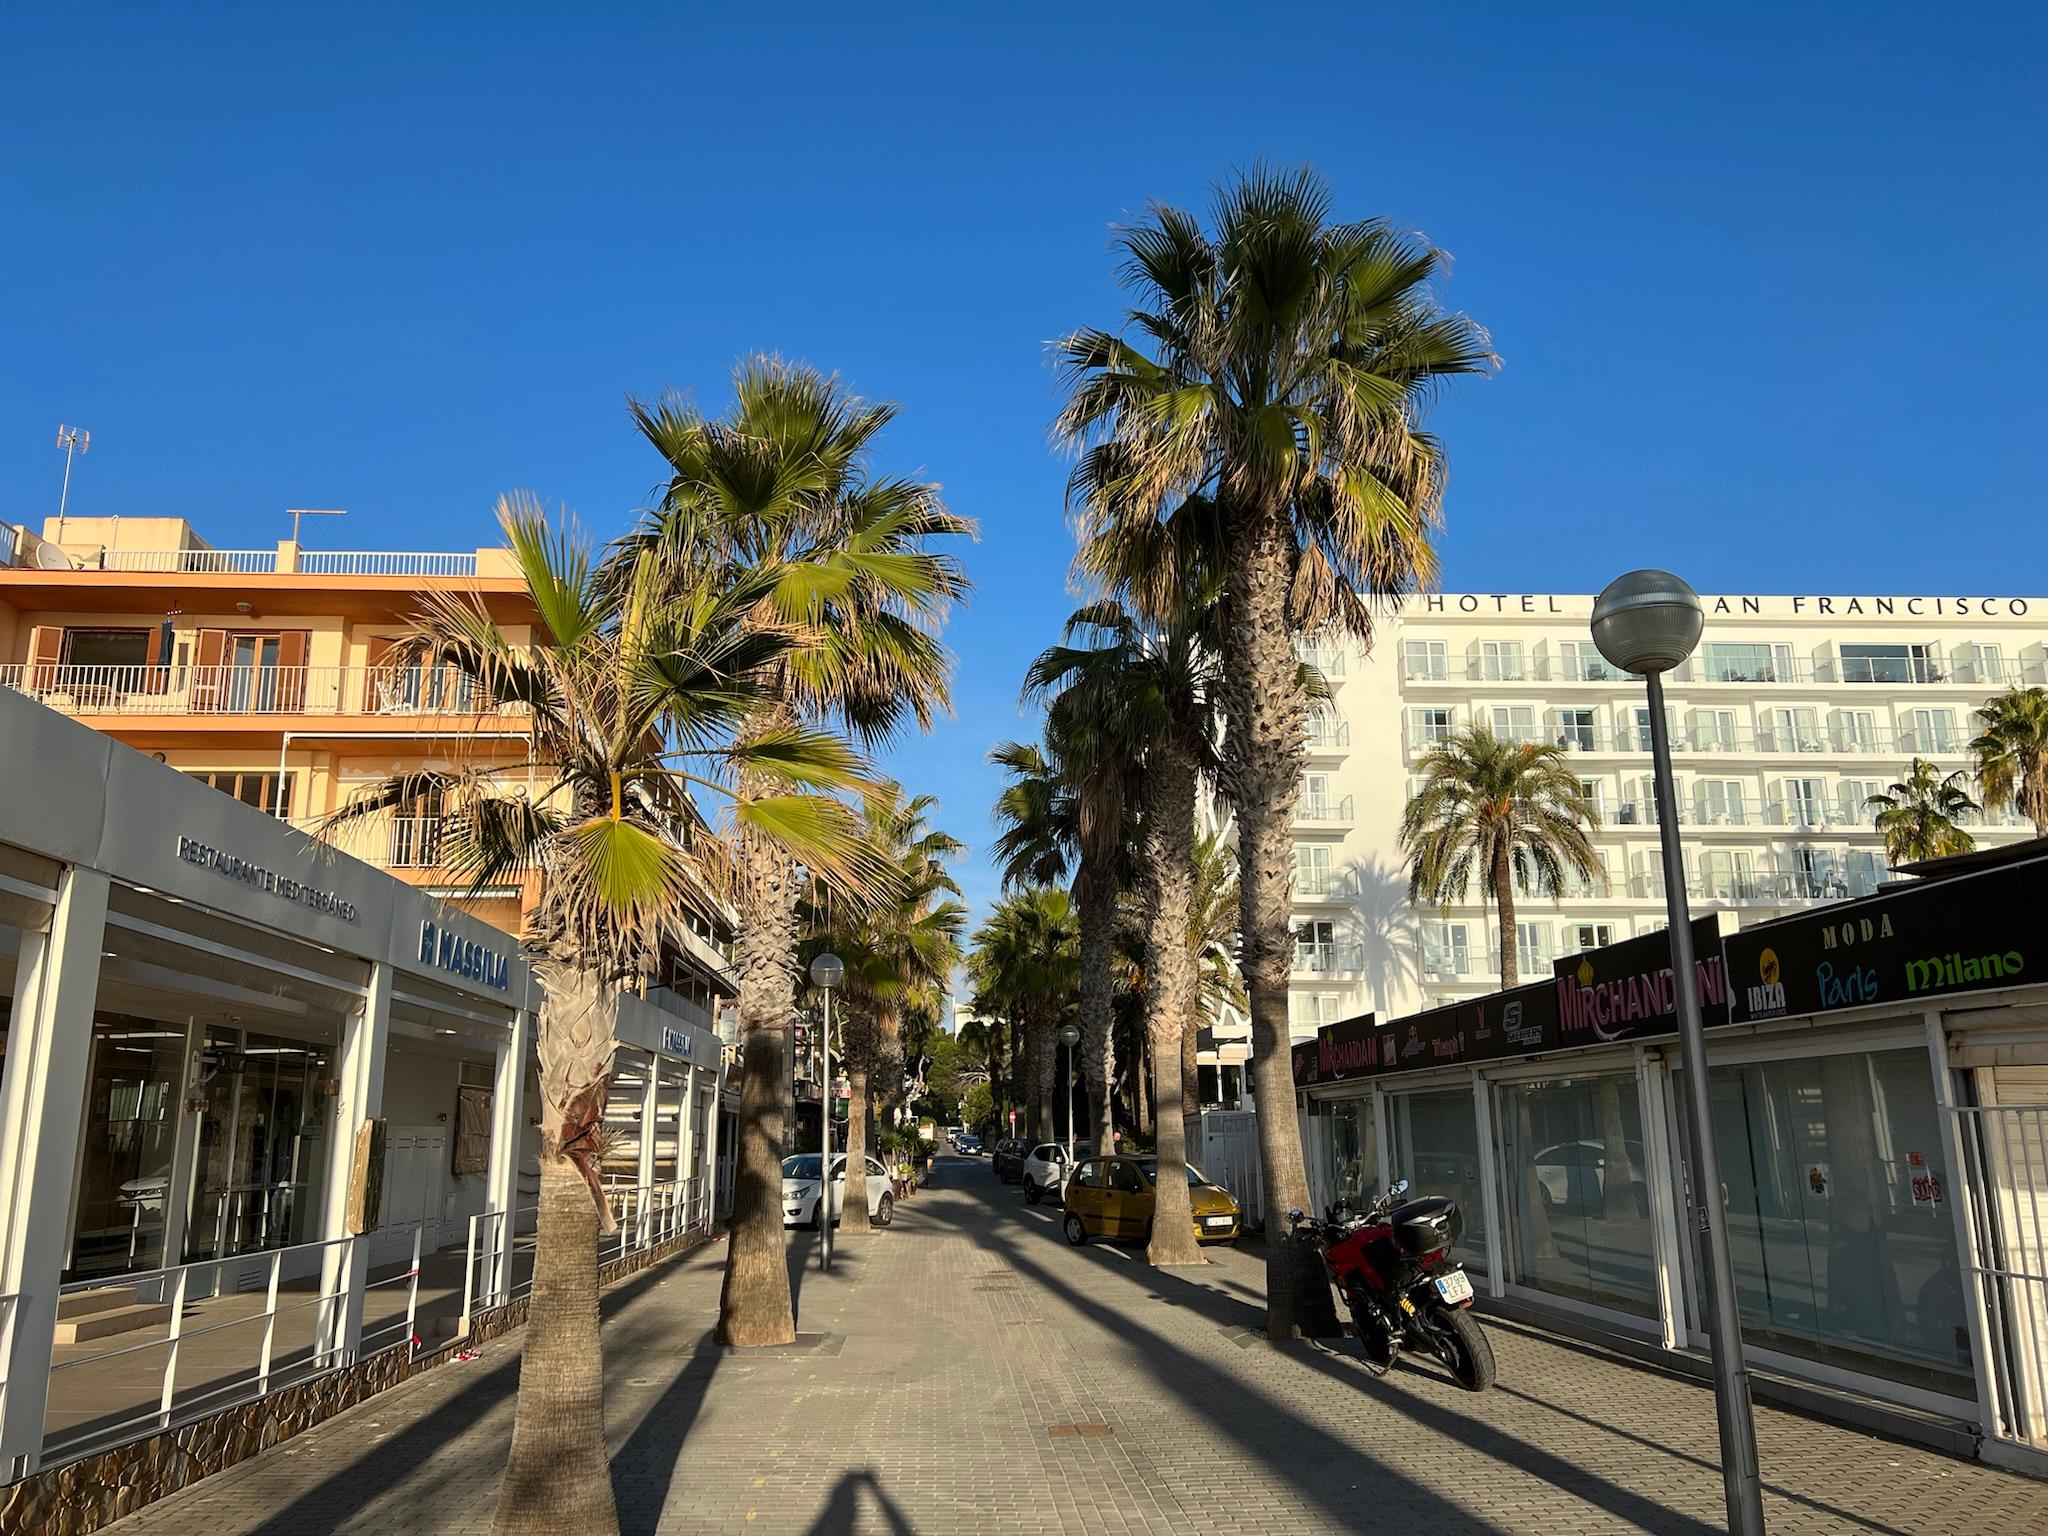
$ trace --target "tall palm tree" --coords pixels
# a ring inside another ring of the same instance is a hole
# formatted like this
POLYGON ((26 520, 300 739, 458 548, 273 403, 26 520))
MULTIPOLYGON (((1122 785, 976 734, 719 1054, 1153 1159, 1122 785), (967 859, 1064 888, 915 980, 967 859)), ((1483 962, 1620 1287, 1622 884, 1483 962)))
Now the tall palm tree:
POLYGON ((860 1234, 870 1230, 865 1165, 870 1110, 881 1110, 885 1123, 900 1100, 903 1080, 901 1041, 906 1010, 932 1010, 958 960, 965 908, 944 896, 959 894, 944 862, 963 851, 962 844, 926 825, 936 802, 927 796, 905 801, 900 786, 889 784, 868 792, 863 807, 869 841, 888 855, 896 875, 896 891, 883 903, 838 904, 827 889, 806 914, 809 933, 802 959, 829 948, 846 966, 842 992, 843 1063, 850 1089, 846 1155, 847 1179, 841 1233, 860 1234), (871 1104, 873 1083, 882 1085, 871 1104))
POLYGON ((2048 689, 2014 687, 1993 698, 1976 712, 1981 731, 1971 745, 1977 759, 1977 777, 1984 805, 1993 809, 2015 808, 2032 822, 2037 835, 2048 836, 2048 689))
MULTIPOLYGON (((785 575, 758 610, 761 624, 798 633, 799 643, 763 669, 760 703, 742 726, 741 741, 773 740, 799 725, 837 724, 871 747, 908 720, 925 729, 949 700, 950 657, 935 635, 951 604, 968 591, 957 560, 932 548, 942 538, 972 534, 974 524, 947 511, 934 485, 874 474, 868 457, 895 407, 857 401, 834 380, 808 368, 755 357, 736 369, 730 412, 711 420, 676 398, 632 406, 641 432, 665 459, 670 474, 658 506, 620 550, 621 560, 650 548, 676 581, 690 581, 692 559, 740 569, 769 564, 785 575), (680 529, 711 529, 717 547, 677 540, 680 529)), ((800 878, 797 863, 768 838, 742 834, 734 886, 740 929, 736 948, 743 1069, 733 1207, 718 1337, 730 1345, 784 1345, 795 1337, 779 1196, 789 1039, 795 1018, 800 878)), ((742 773, 738 788, 743 801, 772 786, 742 773)))
POLYGON ((1566 869, 1589 879, 1600 866, 1587 831, 1599 825, 1599 814, 1561 748, 1506 741, 1481 724, 1454 733, 1427 752, 1418 764, 1423 783, 1404 811, 1400 836, 1410 863, 1409 897, 1447 905, 1465 896, 1473 872, 1479 873, 1482 892, 1497 905, 1502 989, 1518 985, 1515 900, 1516 885, 1545 896, 1559 895, 1566 869))
POLYGON ((791 630, 759 623, 755 612, 783 575, 769 564, 677 583, 641 559, 619 581, 602 577, 573 533, 552 527, 534 499, 516 494, 499 503, 505 540, 542 622, 531 645, 513 646, 475 596, 430 593, 404 645, 425 662, 455 670, 528 713, 533 747, 516 783, 505 771, 399 775, 358 795, 330 823, 337 827, 439 791, 451 806, 439 849, 451 869, 475 891, 537 873, 540 893, 523 938, 546 990, 537 1032, 542 1110, 538 1249, 511 1453, 493 1527, 502 1536, 565 1530, 618 1531, 603 1432, 596 1237, 614 1229, 597 1168, 620 989, 656 971, 662 947, 730 881, 730 840, 699 812, 699 797, 725 802, 739 836, 757 838, 856 892, 881 889, 888 872, 867 855, 857 822, 839 801, 813 792, 858 784, 860 761, 839 739, 793 726, 734 740, 759 699, 757 683, 801 638, 791 630), (733 795, 735 775, 759 785, 751 796, 733 795))
MULTIPOLYGON (((1155 522, 1197 496, 1214 505, 1227 558, 1222 789, 1234 807, 1241 866, 1242 968, 1249 989, 1259 1102, 1282 1107, 1293 1099, 1287 995, 1292 963, 1292 826, 1303 766, 1309 697, 1295 660, 1294 637, 1331 628, 1367 635, 1374 603, 1424 585, 1436 569, 1430 538, 1441 505, 1445 456, 1419 422, 1429 394, 1447 377, 1490 370, 1494 360, 1482 329, 1439 308, 1429 287, 1447 268, 1444 253, 1384 222, 1332 223, 1326 185, 1310 171, 1252 170, 1218 191, 1209 232, 1193 214, 1163 205, 1118 237, 1136 302, 1127 321, 1136 338, 1091 328, 1072 333, 1057 349, 1073 389, 1057 427, 1081 453, 1071 488, 1086 534, 1107 524, 1155 522)), ((1258 1117, 1267 1211, 1304 1207, 1309 1197, 1297 1123, 1288 1113, 1258 1117)), ((1318 1272, 1293 1244, 1268 1247, 1268 1328, 1276 1338, 1297 1332, 1296 1298, 1313 1294, 1318 1272)))
POLYGON ((1915 756, 1904 778, 1890 786, 1889 792, 1868 797, 1863 808, 1874 812, 1874 827, 1884 839, 1888 865, 1895 869, 1903 864, 1969 852, 1975 845, 1973 837, 1958 824, 1960 818, 1980 809, 1966 791, 1967 774, 1960 769, 1943 776, 1931 762, 1915 756))
POLYGON ((1201 1026, 1213 1028, 1228 1008, 1245 1009, 1246 997, 1236 971, 1239 906, 1234 852, 1219 832, 1203 832, 1193 848, 1186 942, 1195 979, 1194 1008, 1182 1035, 1180 1060, 1182 1109, 1187 1147, 1199 1146, 1201 1102, 1198 1066, 1198 1038, 1201 1026))
POLYGON ((1080 971, 1079 932, 1070 896, 1055 884, 1025 883, 1005 895, 974 934, 967 970, 977 1012, 1012 1022, 1014 1064, 1021 1068, 1020 1090, 1030 1135, 1038 1138, 1052 1133, 1051 1093, 1056 1065, 1056 1032, 1077 999, 1080 971))

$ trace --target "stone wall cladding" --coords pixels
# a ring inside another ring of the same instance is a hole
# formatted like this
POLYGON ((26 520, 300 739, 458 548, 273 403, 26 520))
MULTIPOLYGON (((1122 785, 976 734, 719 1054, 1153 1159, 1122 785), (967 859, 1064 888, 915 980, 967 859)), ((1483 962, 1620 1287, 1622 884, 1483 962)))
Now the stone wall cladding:
MULTIPOLYGON (((0 1536, 87 1536, 120 1518, 287 1439, 452 1358, 456 1352, 523 1327, 530 1303, 523 1298, 472 1316, 469 1334, 415 1356, 398 1347, 239 1406, 222 1410, 158 1434, 40 1471, 0 1490, 0 1536)), ((600 1267, 600 1287, 607 1287, 708 1239, 694 1230, 611 1261, 600 1267)))

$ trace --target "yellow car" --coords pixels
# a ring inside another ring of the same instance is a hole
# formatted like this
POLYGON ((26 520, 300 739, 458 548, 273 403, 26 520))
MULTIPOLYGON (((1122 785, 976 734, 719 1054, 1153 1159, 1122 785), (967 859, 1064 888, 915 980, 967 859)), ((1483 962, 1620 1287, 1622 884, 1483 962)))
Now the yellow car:
MULTIPOLYGON (((1097 1236, 1150 1240, 1158 1166, 1156 1158, 1114 1156, 1085 1158, 1065 1185, 1063 1201, 1067 1211, 1062 1227, 1069 1242, 1078 1246, 1097 1236)), ((1195 1235, 1199 1241, 1234 1241, 1240 1232, 1241 1212, 1230 1192, 1205 1180, 1199 1169, 1190 1163, 1186 1168, 1195 1235)))

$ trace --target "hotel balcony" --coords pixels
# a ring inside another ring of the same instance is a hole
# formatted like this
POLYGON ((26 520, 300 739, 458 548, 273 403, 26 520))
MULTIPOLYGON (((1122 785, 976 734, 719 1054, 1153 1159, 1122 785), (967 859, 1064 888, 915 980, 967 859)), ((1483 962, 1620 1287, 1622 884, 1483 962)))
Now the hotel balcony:
MULTIPOLYGON (((2038 685, 2048 681, 2048 662, 1985 657, 1951 663, 1933 656, 1900 656, 1777 659, 1740 663, 1698 655, 1669 674, 1667 682, 1674 685, 1761 685, 1886 686, 1955 685, 1980 688, 2038 685)), ((1620 671, 1596 656, 1554 657, 1535 655, 1518 661, 1493 658, 1405 660, 1402 675, 1405 684, 1508 684, 1537 683, 1642 684, 1640 677, 1620 671)))
POLYGON ((1294 872, 1292 889, 1294 900, 1303 905, 1331 904, 1348 905, 1351 899, 1350 883, 1340 871, 1328 869, 1304 868, 1298 866, 1294 872))
POLYGON ((89 665, 25 663, 0 666, 0 686, 33 697, 59 712, 78 717, 195 717, 195 723, 218 727, 249 717, 329 718, 462 717, 524 714, 523 706, 496 701, 466 678, 448 670, 392 667, 89 665))
POLYGON ((1330 942, 1303 942, 1297 941, 1292 969, 1294 976, 1354 973, 1362 968, 1362 951, 1360 946, 1330 942))
POLYGON ((1296 807, 1293 820, 1298 828, 1310 831, 1340 832, 1355 824, 1354 800, 1352 796, 1347 795, 1337 798, 1304 798, 1296 807))
POLYGON ((1347 754, 1351 743, 1350 722, 1341 720, 1334 721, 1321 717, 1312 717, 1306 741, 1308 756, 1312 759, 1338 759, 1347 754))

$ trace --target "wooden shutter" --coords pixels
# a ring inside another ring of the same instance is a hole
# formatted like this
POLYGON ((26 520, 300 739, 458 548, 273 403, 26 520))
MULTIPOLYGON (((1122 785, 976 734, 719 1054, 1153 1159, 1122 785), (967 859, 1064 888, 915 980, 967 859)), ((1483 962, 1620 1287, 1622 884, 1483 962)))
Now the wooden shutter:
POLYGON ((149 632, 142 682, 141 692, 156 694, 165 693, 168 680, 166 655, 170 626, 167 621, 154 626, 149 632))
POLYGON ((191 691, 191 709, 196 712, 212 712, 221 708, 225 691, 225 660, 228 632, 220 629, 201 629, 196 633, 191 691))
POLYGON ((278 711, 285 713, 299 713, 303 708, 306 695, 306 664, 310 646, 310 631, 287 631, 279 632, 278 669, 276 694, 278 711))
POLYGON ((399 641, 391 637, 373 636, 367 640, 367 658, 362 705, 363 712, 382 712, 391 707, 387 699, 393 676, 390 658, 399 641))
POLYGON ((58 669, 62 660, 65 632, 62 626, 36 626, 31 632, 28 687, 35 693, 46 693, 56 688, 58 669))

